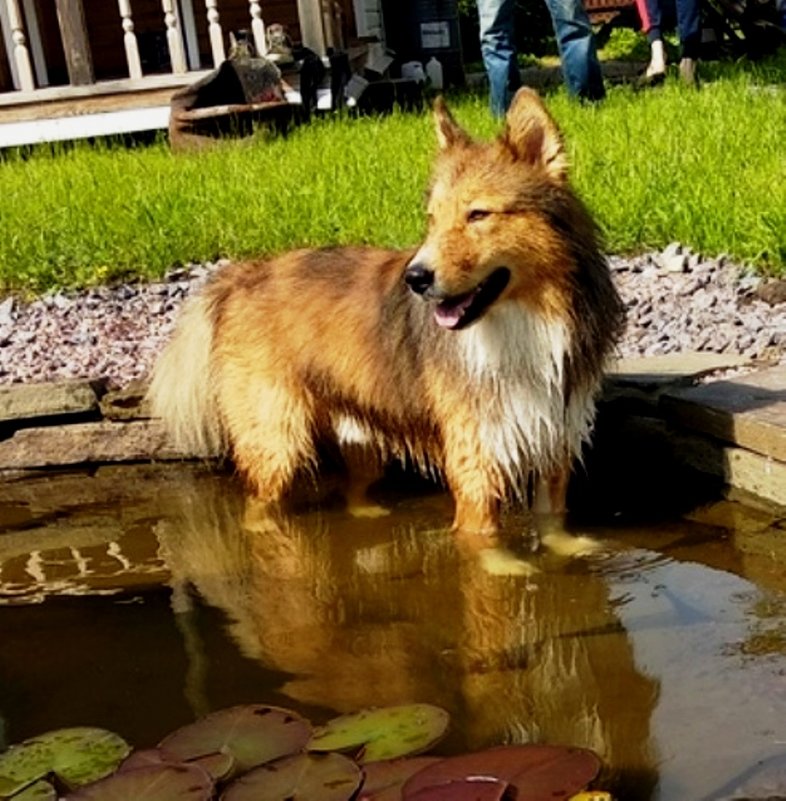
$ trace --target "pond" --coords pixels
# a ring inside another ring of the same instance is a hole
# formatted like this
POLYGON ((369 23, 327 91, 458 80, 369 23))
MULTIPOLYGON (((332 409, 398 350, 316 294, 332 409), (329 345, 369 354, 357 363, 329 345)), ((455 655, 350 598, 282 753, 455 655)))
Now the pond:
MULTIPOLYGON (((152 746, 172 729, 211 710, 239 703, 264 702, 297 709, 316 722, 365 707, 417 701, 443 705, 452 715, 451 733, 438 752, 452 753, 504 742, 543 742, 586 746, 598 752, 608 767, 602 784, 630 800, 688 801, 740 796, 764 798, 786 789, 786 537, 783 520, 724 500, 658 523, 578 526, 597 546, 582 557, 547 548, 535 555, 516 554, 453 535, 443 527, 450 518, 450 499, 428 487, 393 482, 379 490, 387 516, 354 518, 337 504, 303 505, 286 518, 272 519, 245 497, 234 478, 194 464, 115 467, 28 476, 0 483, 0 748, 54 727, 92 724, 114 730, 138 747, 152 746)), ((511 515, 505 531, 512 550, 527 521, 511 515)))

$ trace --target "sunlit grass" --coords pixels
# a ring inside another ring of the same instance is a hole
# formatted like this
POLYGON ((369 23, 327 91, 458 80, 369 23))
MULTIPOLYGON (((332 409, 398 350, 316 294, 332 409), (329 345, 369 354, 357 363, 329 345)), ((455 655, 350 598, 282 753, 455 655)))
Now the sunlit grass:
MULTIPOLYGON (((423 199, 434 143, 430 116, 398 113, 382 118, 322 120, 300 128, 286 138, 230 142, 201 155, 172 155, 164 140, 149 147, 87 146, 37 150, 25 157, 8 155, 0 166, 0 289, 32 292, 85 285, 127 277, 154 277, 177 263, 270 253, 298 246, 356 243, 402 246, 414 244, 423 233, 423 199)), ((655 92, 636 93, 629 87, 612 88, 606 101, 597 107, 577 105, 561 89, 547 99, 565 133, 576 186, 602 225, 610 252, 633 252, 679 240, 707 254, 725 253, 766 270, 784 271, 786 258, 786 57, 757 66, 729 65, 714 67, 699 92, 686 90, 675 80, 655 92)), ((462 94, 451 98, 456 117, 476 136, 490 136, 498 128, 488 114, 485 95, 462 94)))

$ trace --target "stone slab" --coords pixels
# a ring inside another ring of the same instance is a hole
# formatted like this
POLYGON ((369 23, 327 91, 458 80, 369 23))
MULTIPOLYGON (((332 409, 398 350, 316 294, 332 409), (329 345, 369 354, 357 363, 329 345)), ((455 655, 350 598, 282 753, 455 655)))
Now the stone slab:
POLYGON ((669 389, 661 399, 661 405, 667 418, 691 430, 703 433, 780 462, 786 462, 786 365, 753 373, 686 388, 669 389))
POLYGON ((0 421, 6 422, 74 414, 97 413, 99 409, 99 396, 103 393, 104 381, 65 381, 64 382, 31 384, 16 384, 0 386, 0 421))
POLYGON ((11 438, 0 442, 0 469, 13 469, 130 461, 180 459, 189 457, 172 446, 160 421, 148 421, 118 422, 106 421, 59 426, 28 428, 17 431, 11 438))
POLYGON ((618 385, 627 385, 656 388, 677 383, 691 382, 708 374, 722 370, 738 368, 749 364, 750 360, 745 357, 733 354, 720 354, 708 352, 685 351, 678 353, 619 359, 612 363, 608 372, 609 377, 618 385))
POLYGON ((100 399, 100 409, 105 419, 112 420, 124 420, 147 419, 152 416, 149 403, 145 398, 148 387, 146 382, 132 382, 122 389, 109 392, 100 399))
MULTIPOLYGON (((767 456, 739 447, 723 443, 715 439, 680 428, 676 428, 665 422, 644 418, 630 417, 631 424, 649 426, 655 423, 663 426, 663 438, 668 441, 668 446, 674 459, 700 472, 720 479, 727 487, 741 492, 762 502, 768 507, 775 507, 780 510, 786 509, 786 464, 767 456)), ((638 454, 635 458, 647 458, 647 454, 638 454)))

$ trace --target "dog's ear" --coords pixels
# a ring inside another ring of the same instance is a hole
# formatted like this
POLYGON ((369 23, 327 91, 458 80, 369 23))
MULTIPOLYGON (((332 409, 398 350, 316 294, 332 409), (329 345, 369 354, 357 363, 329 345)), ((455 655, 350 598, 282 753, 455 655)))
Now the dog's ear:
POLYGON ((556 123, 547 110, 536 92, 525 87, 518 90, 507 113, 505 130, 502 137, 504 143, 518 159, 543 168, 549 176, 558 181, 566 181, 568 169, 568 161, 561 134, 556 123))
POLYGON ((471 141, 470 137, 464 130, 455 120, 446 105, 441 95, 435 99, 433 107, 437 139, 439 146, 442 150, 455 146, 468 145, 471 141))

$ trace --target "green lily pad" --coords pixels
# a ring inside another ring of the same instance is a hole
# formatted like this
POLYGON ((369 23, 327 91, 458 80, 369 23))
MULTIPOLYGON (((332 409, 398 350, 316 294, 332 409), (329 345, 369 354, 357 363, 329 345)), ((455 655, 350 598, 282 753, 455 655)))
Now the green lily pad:
POLYGON ((300 754, 260 766, 234 782, 221 796, 221 801, 317 801, 348 801, 353 797, 362 781, 362 773, 354 762, 336 753, 320 754, 300 754))
POLYGON ((6 798, 22 790, 28 783, 28 782, 22 779, 13 779, 10 777, 0 775, 0 799, 6 798))
POLYGON ((174 732, 161 741, 159 748, 176 759, 185 762, 217 754, 230 754, 234 760, 236 772, 243 773, 257 766, 301 751, 309 741, 312 731, 310 723, 292 711, 264 705, 249 705, 233 707, 215 712, 174 732))
POLYGON ((393 759, 420 753, 429 749, 442 738, 448 728, 449 716, 445 710, 428 704, 413 704, 375 709, 371 709, 333 719, 316 731, 307 747, 312 751, 349 751, 360 749, 356 758, 362 763, 393 759))
POLYGON ((12 801, 57 801, 57 793, 53 785, 49 781, 41 780, 34 783, 19 793, 15 794, 12 798, 12 801))
POLYGON ((209 775, 198 766, 166 763, 122 771, 86 786, 66 797, 65 801, 208 801, 213 797, 213 782, 209 775))
POLYGON ((503 746, 465 755, 445 759, 416 773, 405 783, 402 794, 404 801, 424 801, 429 795, 419 795, 422 791, 452 782, 460 782, 481 777, 505 782, 515 788, 517 801, 551 801, 568 798, 587 787, 596 777, 601 767, 600 759, 590 750, 576 748, 528 745, 524 746, 503 746))
MULTIPOLYGON (((103 729, 88 727, 75 727, 52 731, 13 746, 0 756, 0 786, 7 788, 17 782, 17 791, 36 780, 45 778, 53 773, 67 788, 75 788, 98 779, 112 772, 130 750, 130 746, 116 734, 103 729)), ((9 797, 14 792, 3 790, 1 797, 9 797)))

